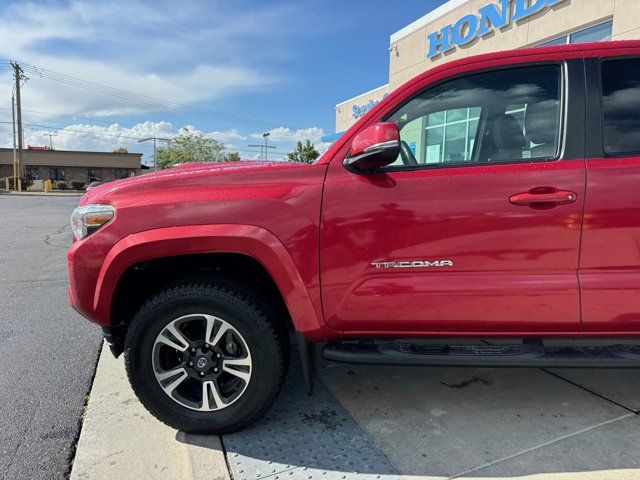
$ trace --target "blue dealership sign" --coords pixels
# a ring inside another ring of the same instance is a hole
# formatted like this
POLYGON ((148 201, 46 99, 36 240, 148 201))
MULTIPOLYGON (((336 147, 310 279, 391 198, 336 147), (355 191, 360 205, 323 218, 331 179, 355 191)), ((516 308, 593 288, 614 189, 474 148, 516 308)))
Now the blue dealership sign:
MULTIPOLYGON (((362 117, 377 105, 382 100, 370 100, 369 102, 363 105, 352 105, 352 116, 357 119, 362 117)), ((382 99, 386 98, 390 93, 385 93, 382 99)))
POLYGON ((553 6, 568 0, 499 0, 497 4, 491 3, 479 9, 477 13, 468 14, 459 19, 455 24, 446 26, 439 31, 432 33, 427 36, 429 44, 428 59, 452 50, 456 47, 469 44, 479 37, 483 37, 497 29, 503 28, 516 22, 548 9, 553 6))

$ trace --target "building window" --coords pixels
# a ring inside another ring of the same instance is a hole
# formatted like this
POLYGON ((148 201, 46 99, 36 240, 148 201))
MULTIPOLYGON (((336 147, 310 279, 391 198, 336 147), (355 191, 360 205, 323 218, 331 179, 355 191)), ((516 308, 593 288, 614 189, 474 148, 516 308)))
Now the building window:
POLYGON ((101 169, 90 168, 89 170, 88 168, 88 179, 89 183, 98 181, 98 182, 102 181, 102 173, 101 169))
POLYGON ((65 174, 64 169, 60 168, 50 168, 50 178, 52 181, 56 180, 61 181, 65 180, 65 174))
POLYGON ((540 44, 538 46, 546 46, 568 44, 592 42, 608 41, 611 40, 613 21, 608 21, 603 23, 568 34, 540 44))
POLYGON ((26 176, 27 180, 37 180, 39 177, 39 169, 37 166, 33 166, 27 165, 26 168, 26 176))
POLYGON ((467 108, 447 110, 428 115, 426 123, 425 140, 426 149, 425 154, 425 163, 456 162, 470 160, 477 133, 480 113, 480 108, 467 108))
POLYGON ((115 169, 115 178, 118 179, 123 179, 128 178, 132 175, 131 174, 130 170, 126 169, 115 169))
POLYGON ((603 134, 604 152, 608 155, 630 155, 640 153, 640 123, 638 119, 638 112, 640 108, 640 59, 622 59, 606 61, 602 63, 603 123, 603 134))

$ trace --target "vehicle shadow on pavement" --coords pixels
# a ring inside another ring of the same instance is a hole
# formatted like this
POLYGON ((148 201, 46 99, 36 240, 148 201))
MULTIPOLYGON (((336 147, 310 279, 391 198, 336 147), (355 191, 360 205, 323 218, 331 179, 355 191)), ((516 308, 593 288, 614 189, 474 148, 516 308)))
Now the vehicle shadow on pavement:
POLYGON ((293 479, 332 478, 344 479, 348 475, 357 474, 361 478, 400 477, 397 471, 383 454, 321 382, 316 382, 314 394, 309 397, 305 391, 298 355, 294 352, 289 372, 283 388, 275 404, 259 422, 243 431, 222 437, 232 475, 235 480, 245 480, 268 477, 293 479))

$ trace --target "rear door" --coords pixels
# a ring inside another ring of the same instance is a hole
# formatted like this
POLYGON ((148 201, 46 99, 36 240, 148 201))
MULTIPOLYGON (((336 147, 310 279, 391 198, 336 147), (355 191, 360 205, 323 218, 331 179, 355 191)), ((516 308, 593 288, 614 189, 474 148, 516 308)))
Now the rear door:
POLYGON ((328 170, 323 199, 320 252, 323 307, 327 321, 332 327, 349 332, 412 333, 469 333, 562 332, 579 330, 579 292, 577 274, 585 181, 584 154, 584 68, 581 58, 566 63, 541 59, 537 64, 497 68, 435 80, 419 87, 404 101, 371 121, 395 121, 399 127, 405 154, 394 164, 375 173, 355 174, 343 168, 346 150, 335 156, 328 170))
POLYGON ((617 333, 636 333, 640 331, 640 51, 620 51, 618 57, 610 57, 612 50, 602 50, 602 57, 587 58, 589 111, 588 120, 587 198, 585 208, 583 240, 579 275, 582 292, 583 329, 588 332, 617 333))

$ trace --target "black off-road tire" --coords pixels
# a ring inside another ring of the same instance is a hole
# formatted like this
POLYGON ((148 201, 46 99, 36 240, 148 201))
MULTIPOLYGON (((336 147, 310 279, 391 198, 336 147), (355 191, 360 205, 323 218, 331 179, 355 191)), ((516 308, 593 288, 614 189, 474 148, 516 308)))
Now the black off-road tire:
POLYGON ((185 432, 200 434, 221 434, 243 429, 261 417, 275 400, 281 388, 288 367, 290 351, 287 329, 284 322, 278 320, 271 309, 255 292, 243 285, 223 279, 212 278, 207 280, 197 279, 178 282, 160 291, 143 305, 133 319, 126 335, 124 352, 126 372, 133 389, 141 402, 157 419, 172 427, 185 432), (157 336, 166 325, 176 318, 195 313, 209 314, 225 319, 244 337, 252 357, 252 377, 245 390, 235 402, 221 410, 202 412, 187 408, 176 402, 163 391, 155 377, 151 360, 154 342, 157 336))

